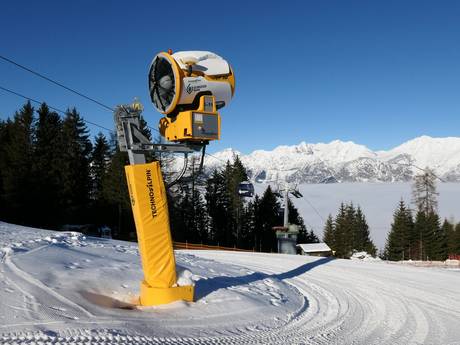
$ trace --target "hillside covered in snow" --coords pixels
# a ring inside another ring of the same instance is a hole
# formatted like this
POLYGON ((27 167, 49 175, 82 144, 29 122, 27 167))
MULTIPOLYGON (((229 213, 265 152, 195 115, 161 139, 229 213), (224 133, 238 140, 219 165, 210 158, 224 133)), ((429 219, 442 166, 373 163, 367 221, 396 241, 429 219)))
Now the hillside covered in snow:
POLYGON ((260 182, 267 181, 286 180, 298 183, 368 182, 386 182, 407 181, 422 168, 429 167, 433 169, 437 175, 448 181, 460 181, 460 137, 434 138, 427 136, 421 136, 388 151, 373 151, 366 147, 349 141, 345 142, 337 140, 327 143, 310 144, 303 142, 298 145, 290 146, 280 146, 271 151, 258 150, 246 155, 232 149, 228 149, 216 153, 206 158, 206 167, 208 171, 223 165, 226 160, 232 160, 235 155, 239 155, 242 161, 249 170, 253 180, 260 182))
POLYGON ((0 344, 246 344, 425 344, 454 345, 460 338, 460 298, 457 290, 460 285, 460 271, 409 267, 382 262, 370 262, 292 255, 214 251, 176 251, 177 270, 191 272, 187 275, 195 284, 195 303, 178 302, 159 307, 142 307, 137 304, 137 296, 142 275, 137 244, 98 238, 88 238, 76 232, 55 232, 17 226, 0 222, 0 344))

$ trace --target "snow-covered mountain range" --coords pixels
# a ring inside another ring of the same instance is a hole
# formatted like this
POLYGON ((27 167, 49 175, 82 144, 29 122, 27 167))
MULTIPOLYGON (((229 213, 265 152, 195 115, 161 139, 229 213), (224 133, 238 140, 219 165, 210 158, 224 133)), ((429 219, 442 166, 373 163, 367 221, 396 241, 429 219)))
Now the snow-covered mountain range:
POLYGON ((447 181, 460 181, 460 137, 433 138, 428 136, 420 136, 388 151, 373 151, 363 145, 337 140, 327 143, 310 144, 303 142, 298 145, 290 146, 280 146, 271 151, 257 150, 247 155, 242 154, 234 149, 228 149, 218 152, 206 157, 206 170, 210 171, 224 165, 227 160, 232 161, 234 156, 238 155, 249 171, 252 180, 259 182, 282 180, 299 183, 369 182, 385 182, 408 181, 422 168, 429 167, 441 178, 447 181))

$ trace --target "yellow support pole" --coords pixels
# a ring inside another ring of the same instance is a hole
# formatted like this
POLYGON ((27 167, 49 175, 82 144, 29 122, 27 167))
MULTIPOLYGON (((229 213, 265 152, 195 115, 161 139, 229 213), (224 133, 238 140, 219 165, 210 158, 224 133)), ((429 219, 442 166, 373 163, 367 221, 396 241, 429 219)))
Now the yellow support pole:
POLYGON ((125 167, 132 208, 136 227, 142 266, 144 274, 144 279, 141 284, 139 304, 147 306, 164 304, 179 300, 193 301, 194 290, 193 286, 176 286, 177 280, 175 266, 175 260, 170 228, 166 193, 159 162, 131 165, 125 167))

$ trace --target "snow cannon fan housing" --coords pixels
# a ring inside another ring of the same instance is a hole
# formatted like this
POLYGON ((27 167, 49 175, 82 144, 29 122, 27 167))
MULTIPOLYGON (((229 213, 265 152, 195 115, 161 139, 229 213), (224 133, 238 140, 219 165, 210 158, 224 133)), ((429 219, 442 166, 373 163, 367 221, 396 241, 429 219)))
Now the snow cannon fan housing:
POLYGON ((161 119, 159 125, 160 132, 167 140, 175 142, 207 143, 211 140, 220 140, 220 116, 217 110, 228 104, 233 96, 235 88, 235 81, 233 72, 227 61, 214 53, 203 51, 185 51, 172 54, 164 52, 157 54, 151 64, 149 74, 149 89, 152 102, 158 111, 166 116, 161 119))

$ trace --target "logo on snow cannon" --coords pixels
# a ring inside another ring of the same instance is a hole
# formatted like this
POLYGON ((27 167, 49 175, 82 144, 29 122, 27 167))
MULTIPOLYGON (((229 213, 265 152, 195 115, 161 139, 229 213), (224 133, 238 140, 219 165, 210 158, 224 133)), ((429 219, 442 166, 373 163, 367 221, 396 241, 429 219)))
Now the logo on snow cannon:
POLYGON ((154 192, 153 183, 151 175, 151 171, 152 170, 148 169, 146 171, 146 178, 147 182, 146 187, 148 188, 148 192, 150 204, 150 208, 152 216, 152 218, 155 218, 157 215, 157 210, 156 205, 154 192))

